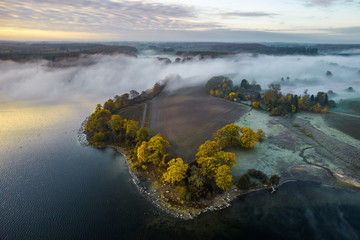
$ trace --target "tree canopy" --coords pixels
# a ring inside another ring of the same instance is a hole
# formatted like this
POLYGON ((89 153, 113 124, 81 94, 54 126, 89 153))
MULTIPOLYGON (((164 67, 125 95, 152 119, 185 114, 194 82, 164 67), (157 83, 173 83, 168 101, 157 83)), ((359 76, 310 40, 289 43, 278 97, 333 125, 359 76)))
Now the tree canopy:
POLYGON ((157 135, 151 138, 148 142, 144 141, 140 146, 137 151, 137 155, 138 159, 141 163, 151 163, 158 166, 163 165, 165 165, 164 161, 166 156, 166 149, 170 147, 169 143, 166 139, 165 140, 161 134, 157 134, 157 135))
POLYGON ((186 175, 188 168, 188 164, 185 164, 181 158, 177 158, 169 161, 168 166, 169 166, 163 176, 163 177, 165 181, 170 183, 179 182, 183 180, 186 176, 186 175))

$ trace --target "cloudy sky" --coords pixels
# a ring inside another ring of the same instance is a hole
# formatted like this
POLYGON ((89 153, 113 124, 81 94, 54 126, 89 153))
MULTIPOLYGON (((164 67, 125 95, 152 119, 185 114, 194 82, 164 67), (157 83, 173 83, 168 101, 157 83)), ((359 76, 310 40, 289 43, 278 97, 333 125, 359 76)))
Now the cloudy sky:
POLYGON ((360 0, 171 0, 146 0, 142 1, 132 0, 25 0, 0 0, 0 40, 31 40, 106 41, 218 41, 241 42, 271 42, 276 41, 293 42, 350 43, 360 43, 360 0))

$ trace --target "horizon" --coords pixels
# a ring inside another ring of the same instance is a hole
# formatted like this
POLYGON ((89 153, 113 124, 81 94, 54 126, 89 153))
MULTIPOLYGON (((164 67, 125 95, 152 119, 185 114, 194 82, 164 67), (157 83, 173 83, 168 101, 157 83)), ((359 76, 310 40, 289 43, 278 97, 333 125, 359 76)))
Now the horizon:
POLYGON ((255 1, 245 0, 240 2, 231 0, 219 2, 214 0, 208 1, 177 0, 173 1, 161 0, 130 1, 110 0, 103 1, 97 0, 65 0, 61 2, 50 0, 30 0, 25 3, 19 0, 6 0, 0 2, 0 39, 6 41, 27 41, 106 42, 208 42, 261 43, 265 42, 337 44, 355 44, 360 42, 360 16, 358 12, 360 8, 360 0, 303 0, 289 1, 259 0, 255 1))

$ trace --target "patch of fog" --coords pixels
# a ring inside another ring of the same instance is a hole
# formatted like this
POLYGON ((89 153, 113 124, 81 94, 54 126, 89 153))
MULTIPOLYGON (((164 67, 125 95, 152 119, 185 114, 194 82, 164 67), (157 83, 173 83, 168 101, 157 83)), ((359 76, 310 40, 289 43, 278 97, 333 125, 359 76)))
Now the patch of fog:
POLYGON ((327 124, 322 115, 318 114, 311 114, 303 112, 300 112, 296 114, 296 118, 298 118, 306 120, 310 122, 312 126, 316 128, 327 135, 327 136, 331 136, 335 138, 340 141, 357 148, 360 148, 360 141, 336 129, 332 128, 327 124))
POLYGON ((360 56, 268 56, 260 55, 255 57, 251 55, 242 54, 229 58, 209 59, 200 61, 197 57, 192 61, 181 63, 166 64, 157 60, 151 51, 136 58, 119 55, 106 56, 102 55, 93 55, 77 61, 71 67, 63 68, 46 68, 48 61, 39 61, 23 63, 18 63, 6 61, 0 61, 0 101, 25 100, 38 102, 67 102, 80 101, 103 102, 111 97, 122 94, 134 89, 140 92, 150 88, 157 82, 166 79, 174 80, 173 89, 204 83, 213 76, 220 75, 226 75, 232 78, 235 84, 239 84, 242 79, 255 80, 265 89, 271 82, 279 82, 282 86, 282 93, 302 94, 306 88, 310 94, 315 94, 319 91, 333 90, 337 94, 337 98, 352 98, 360 95, 360 75, 359 68, 360 56), (351 86, 356 92, 350 93, 344 90, 351 86), (327 71, 332 71, 332 77, 325 76, 327 71))

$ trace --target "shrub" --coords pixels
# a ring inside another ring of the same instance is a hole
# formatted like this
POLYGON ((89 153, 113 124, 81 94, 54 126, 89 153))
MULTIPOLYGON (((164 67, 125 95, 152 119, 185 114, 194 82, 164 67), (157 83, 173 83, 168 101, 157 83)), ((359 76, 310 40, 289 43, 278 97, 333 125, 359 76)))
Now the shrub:
POLYGON ((260 109, 261 107, 260 106, 260 102, 254 101, 253 103, 252 101, 251 107, 256 109, 260 109))
POLYGON ((247 174, 242 175, 238 181, 237 186, 240 188, 238 189, 242 189, 245 190, 250 188, 250 178, 249 174, 245 173, 247 174))

